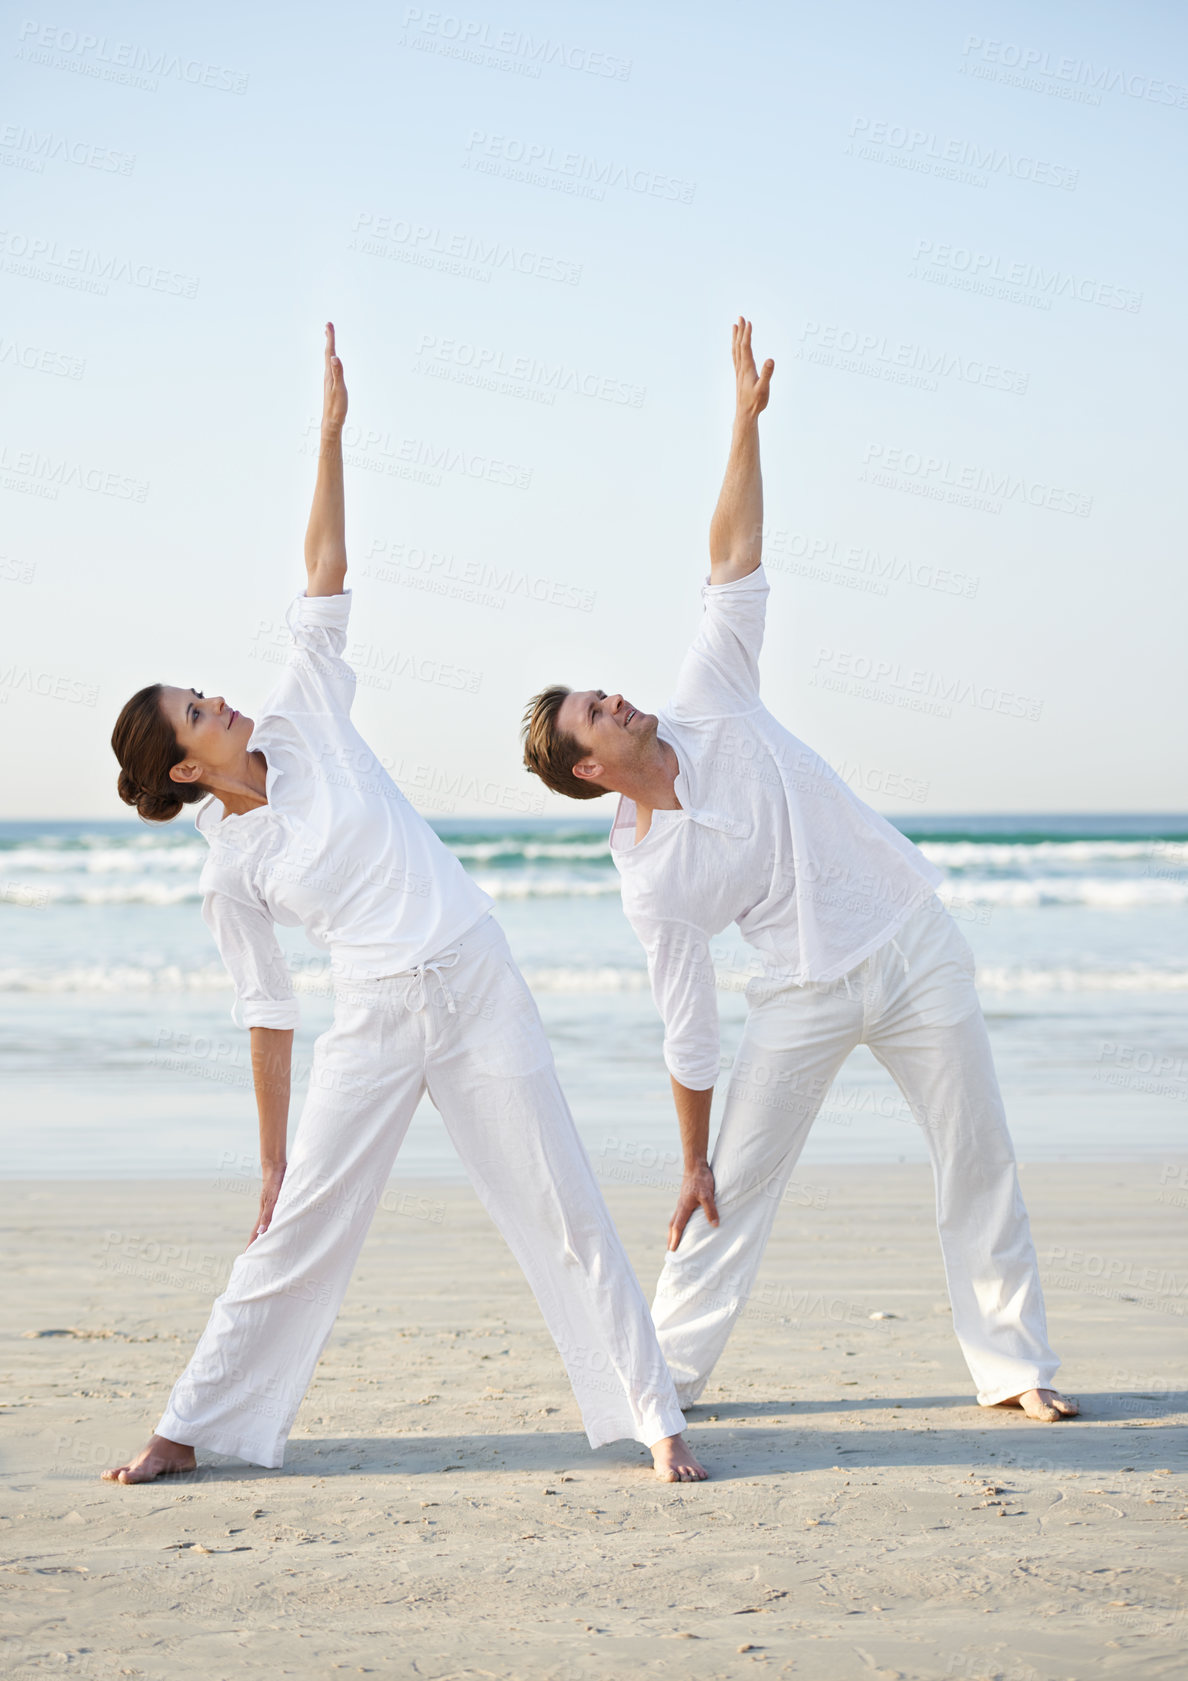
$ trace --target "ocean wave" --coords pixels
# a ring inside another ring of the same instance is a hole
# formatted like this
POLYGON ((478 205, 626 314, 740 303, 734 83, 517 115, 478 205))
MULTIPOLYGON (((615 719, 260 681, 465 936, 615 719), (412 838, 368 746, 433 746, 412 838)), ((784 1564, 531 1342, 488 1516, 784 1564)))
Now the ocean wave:
POLYGON ((1029 908, 1058 905, 1077 905, 1097 908, 1124 909, 1144 906, 1181 905, 1188 903, 1188 878, 1177 880, 1152 876, 1078 877, 1048 876, 1028 879, 952 877, 937 886, 937 896, 946 904, 974 904, 1012 908, 1029 908))
POLYGON ((580 840, 545 842, 522 841, 514 839, 466 842, 450 838, 445 843, 460 860, 472 859, 484 862, 507 859, 534 862, 545 860, 571 861, 582 860, 595 860, 611 862, 609 839, 600 841, 580 840))
POLYGON ((1038 862, 1047 867, 1054 861, 1068 861, 1078 865, 1101 860, 1128 862, 1157 858, 1175 861, 1188 868, 1188 842, 1148 840, 1047 840, 1031 842, 962 839, 951 841, 923 836, 914 843, 932 861, 955 868, 975 866, 1000 869, 1016 868, 1038 862))
POLYGON ((42 969, 16 966, 0 969, 0 992, 67 993, 127 993, 213 991, 230 989, 231 983, 226 970, 216 964, 190 967, 174 964, 154 966, 132 964, 94 965, 79 964, 57 969, 42 969))
POLYGON ((567 968, 529 968, 522 971, 531 991, 546 993, 594 993, 605 994, 648 991, 649 979, 646 969, 604 966, 587 969, 567 968))
POLYGON ((54 905, 86 905, 99 906, 145 904, 164 906, 199 901, 201 897, 196 880, 175 884, 152 880, 128 882, 106 886, 39 880, 16 881, 0 879, 0 903, 39 909, 54 905))
MULTIPOLYGON (((218 964, 193 965, 81 964, 55 969, 16 966, 0 969, 0 993, 170 993, 230 991, 231 983, 227 972, 218 964)), ((1035 994, 1113 992, 1138 993, 1175 993, 1188 991, 1188 969, 1161 969, 1138 965, 1125 969, 1091 969, 993 964, 978 967, 977 985, 986 992, 1035 994)), ((631 965, 524 967, 523 974, 530 988, 536 993, 604 995, 646 992, 650 986, 646 969, 631 965)), ((328 997, 332 989, 330 961, 314 954, 296 961, 290 969, 295 993, 328 997)), ((741 991, 758 966, 751 970, 722 965, 715 970, 720 991, 741 991)))
POLYGON ((493 876, 475 872, 474 878, 477 884, 495 900, 510 899, 617 896, 620 892, 620 882, 617 872, 608 878, 560 877, 553 879, 534 874, 517 877, 493 876))
MULTIPOLYGON (((33 878, 24 881, 0 878, 0 904, 39 910, 51 905, 109 906, 139 904, 163 906, 199 901, 201 897, 196 880, 178 883, 152 879, 101 884, 84 881, 55 881, 33 878)), ((494 900, 509 900, 601 897, 618 895, 620 888, 617 873, 607 878, 550 877, 527 873, 519 877, 476 873, 475 880, 494 900)))
MULTIPOLYGON (((949 906, 1015 909, 1073 906, 1112 910, 1188 905, 1188 877, 1146 876, 1094 876, 980 877, 950 876, 937 887, 938 897, 949 906)), ((165 876, 119 877, 112 871, 105 880, 84 874, 74 877, 0 875, 0 904, 38 909, 51 905, 114 906, 140 904, 166 906, 199 901, 197 872, 187 879, 165 876)), ((542 869, 501 872, 489 869, 471 871, 476 882, 495 900, 518 900, 606 897, 619 895, 621 882, 616 870, 579 872, 542 869)))
POLYGON ((201 840, 196 843, 175 844, 106 845, 92 849, 68 849, 25 845, 0 852, 0 870, 5 874, 23 871, 54 874, 63 876, 117 873, 123 874, 154 869, 174 871, 183 870, 198 874, 209 851, 207 843, 201 840))
POLYGON ((978 967, 976 980, 979 988, 987 991, 1035 993, 1132 992, 1188 992, 1188 970, 1160 970, 1137 966, 1123 970, 1082 970, 1070 968, 1033 968, 1022 966, 987 965, 978 967))

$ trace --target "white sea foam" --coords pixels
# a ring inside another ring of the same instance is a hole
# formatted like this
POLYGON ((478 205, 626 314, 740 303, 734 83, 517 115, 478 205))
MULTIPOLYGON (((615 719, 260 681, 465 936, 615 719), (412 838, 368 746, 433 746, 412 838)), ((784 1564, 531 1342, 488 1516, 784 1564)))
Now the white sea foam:
POLYGON ((529 842, 511 839, 500 841, 464 842, 456 840, 449 841, 449 848, 460 860, 472 859, 485 862, 506 858, 521 858, 530 862, 542 860, 610 860, 609 841, 585 841, 529 842))
MULTIPOLYGON (((1188 877, 1171 879, 1155 875, 1133 876, 951 877, 936 889, 942 902, 1015 909, 1072 906, 1117 910, 1188 905, 1188 877)), ((196 870, 186 880, 164 875, 118 879, 114 870, 105 882, 85 873, 55 878, 36 873, 0 875, 0 902, 36 909, 49 904, 107 906, 140 904, 164 906, 199 901, 196 870)), ((508 871, 475 871, 475 881, 495 900, 517 900, 614 897, 620 893, 619 876, 611 872, 576 875, 566 871, 508 871)))
POLYGON ((1156 859, 1188 869, 1188 842, 1140 840, 1046 840, 1034 842, 1000 842, 989 840, 959 840, 921 839, 916 844, 924 855, 940 866, 955 869, 975 867, 999 870, 1026 870, 1037 864, 1048 870, 1054 862, 1068 862, 1075 865, 1104 861, 1133 864, 1156 859))
MULTIPOLYGON (((79 965, 56 969, 12 966, 0 970, 0 992, 77 993, 211 992, 230 989, 230 979, 221 965, 79 965)), ((1032 994, 1114 992, 1137 993, 1171 993, 1188 991, 1188 968, 1156 968, 1140 965, 1119 969, 987 965, 978 968, 977 983, 981 990, 1032 994)), ((589 967, 526 967, 523 974, 532 991, 544 994, 616 994, 646 992, 649 984, 646 969, 628 966, 596 965, 589 967)), ((295 992, 327 996, 330 989, 330 960, 311 953, 309 960, 299 960, 291 970, 295 992)), ((725 991, 741 991, 753 970, 722 966, 717 971, 718 987, 725 991)))
POLYGON ((172 964, 157 967, 131 964, 100 965, 69 965, 59 969, 43 969, 30 966, 0 968, 0 992, 73 993, 125 993, 209 991, 230 988, 231 982, 222 966, 185 967, 172 964))
POLYGON ((990 965, 978 967, 977 984, 980 990, 1023 993, 1090 993, 1094 992, 1157 993, 1188 991, 1188 969, 1155 969, 1139 965, 1119 970, 1100 969, 1046 968, 1019 966, 990 965))
POLYGON ((519 899, 618 896, 620 889, 618 874, 602 879, 596 877, 578 878, 559 876, 555 878, 533 875, 515 876, 476 874, 475 881, 494 899, 519 899))
POLYGON ((1188 903, 1188 878, 1170 879, 1154 876, 1047 876, 1027 878, 951 877, 937 887, 937 894, 944 903, 958 902, 1017 908, 1030 908, 1054 905, 1076 905, 1112 909, 1125 909, 1146 906, 1176 906, 1188 903))
POLYGON ((85 875, 115 873, 128 874, 148 870, 183 871, 197 873, 201 868, 209 849, 203 840, 185 844, 152 844, 74 848, 47 846, 21 846, 0 852, 0 870, 9 875, 28 871, 64 875, 85 875))

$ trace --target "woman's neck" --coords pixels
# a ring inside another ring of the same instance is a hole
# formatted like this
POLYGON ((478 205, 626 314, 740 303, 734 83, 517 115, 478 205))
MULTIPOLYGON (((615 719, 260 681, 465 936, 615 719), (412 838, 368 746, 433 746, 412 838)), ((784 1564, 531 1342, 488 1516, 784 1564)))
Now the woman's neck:
POLYGON ((264 754, 259 750, 254 750, 249 754, 245 754, 241 774, 225 773, 209 779, 208 786, 219 798, 224 808, 224 816, 243 814, 267 804, 267 765, 264 754))

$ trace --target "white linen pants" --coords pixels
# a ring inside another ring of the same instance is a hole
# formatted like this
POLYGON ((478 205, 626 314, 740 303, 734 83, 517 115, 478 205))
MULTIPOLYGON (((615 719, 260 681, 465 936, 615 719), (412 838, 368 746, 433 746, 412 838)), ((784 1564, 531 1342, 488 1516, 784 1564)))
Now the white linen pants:
POLYGON ((559 1083, 540 1016, 498 924, 489 915, 432 961, 396 977, 336 983, 333 1026, 315 1041, 309 1089, 270 1226, 235 1261, 189 1364, 178 1378, 156 1430, 170 1439, 271 1467, 283 1465, 284 1445, 331 1330, 370 1223, 415 1108, 428 1089, 480 1197, 523 1269, 563 1358, 591 1446, 633 1437, 649 1445, 685 1426, 640 1287, 613 1225, 559 1083))
POLYGON ((667 1252, 652 1312, 682 1407, 696 1402, 749 1295, 781 1196, 829 1087, 852 1048, 864 1042, 893 1077, 927 1139, 934 1174, 937 1218, 955 1331, 982 1405, 992 1405, 1034 1387, 1049 1387, 1059 1364, 1049 1345, 1037 1264, 983 1016, 974 986, 974 952, 935 894, 907 918, 895 936, 836 983, 796 985, 766 975, 747 984, 749 1011, 711 1160, 720 1225, 712 1228, 700 1207, 693 1212, 677 1249, 667 1252))

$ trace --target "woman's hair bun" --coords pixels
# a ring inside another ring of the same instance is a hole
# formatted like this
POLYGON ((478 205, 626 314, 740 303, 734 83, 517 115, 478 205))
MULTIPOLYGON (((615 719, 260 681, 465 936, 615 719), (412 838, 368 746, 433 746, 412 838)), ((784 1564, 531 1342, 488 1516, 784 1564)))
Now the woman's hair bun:
POLYGON ((178 815, 184 805, 200 800, 209 792, 200 783, 175 783, 169 776, 170 769, 186 757, 160 707, 161 685, 156 683, 140 691, 123 707, 113 732, 112 747, 121 766, 116 789, 122 802, 134 807, 143 820, 165 823, 178 815))
POLYGON ((142 819, 160 822, 169 821, 179 813, 183 804, 181 790, 171 783, 169 790, 145 788, 125 769, 120 772, 117 785, 118 796, 128 805, 134 806, 142 819))

